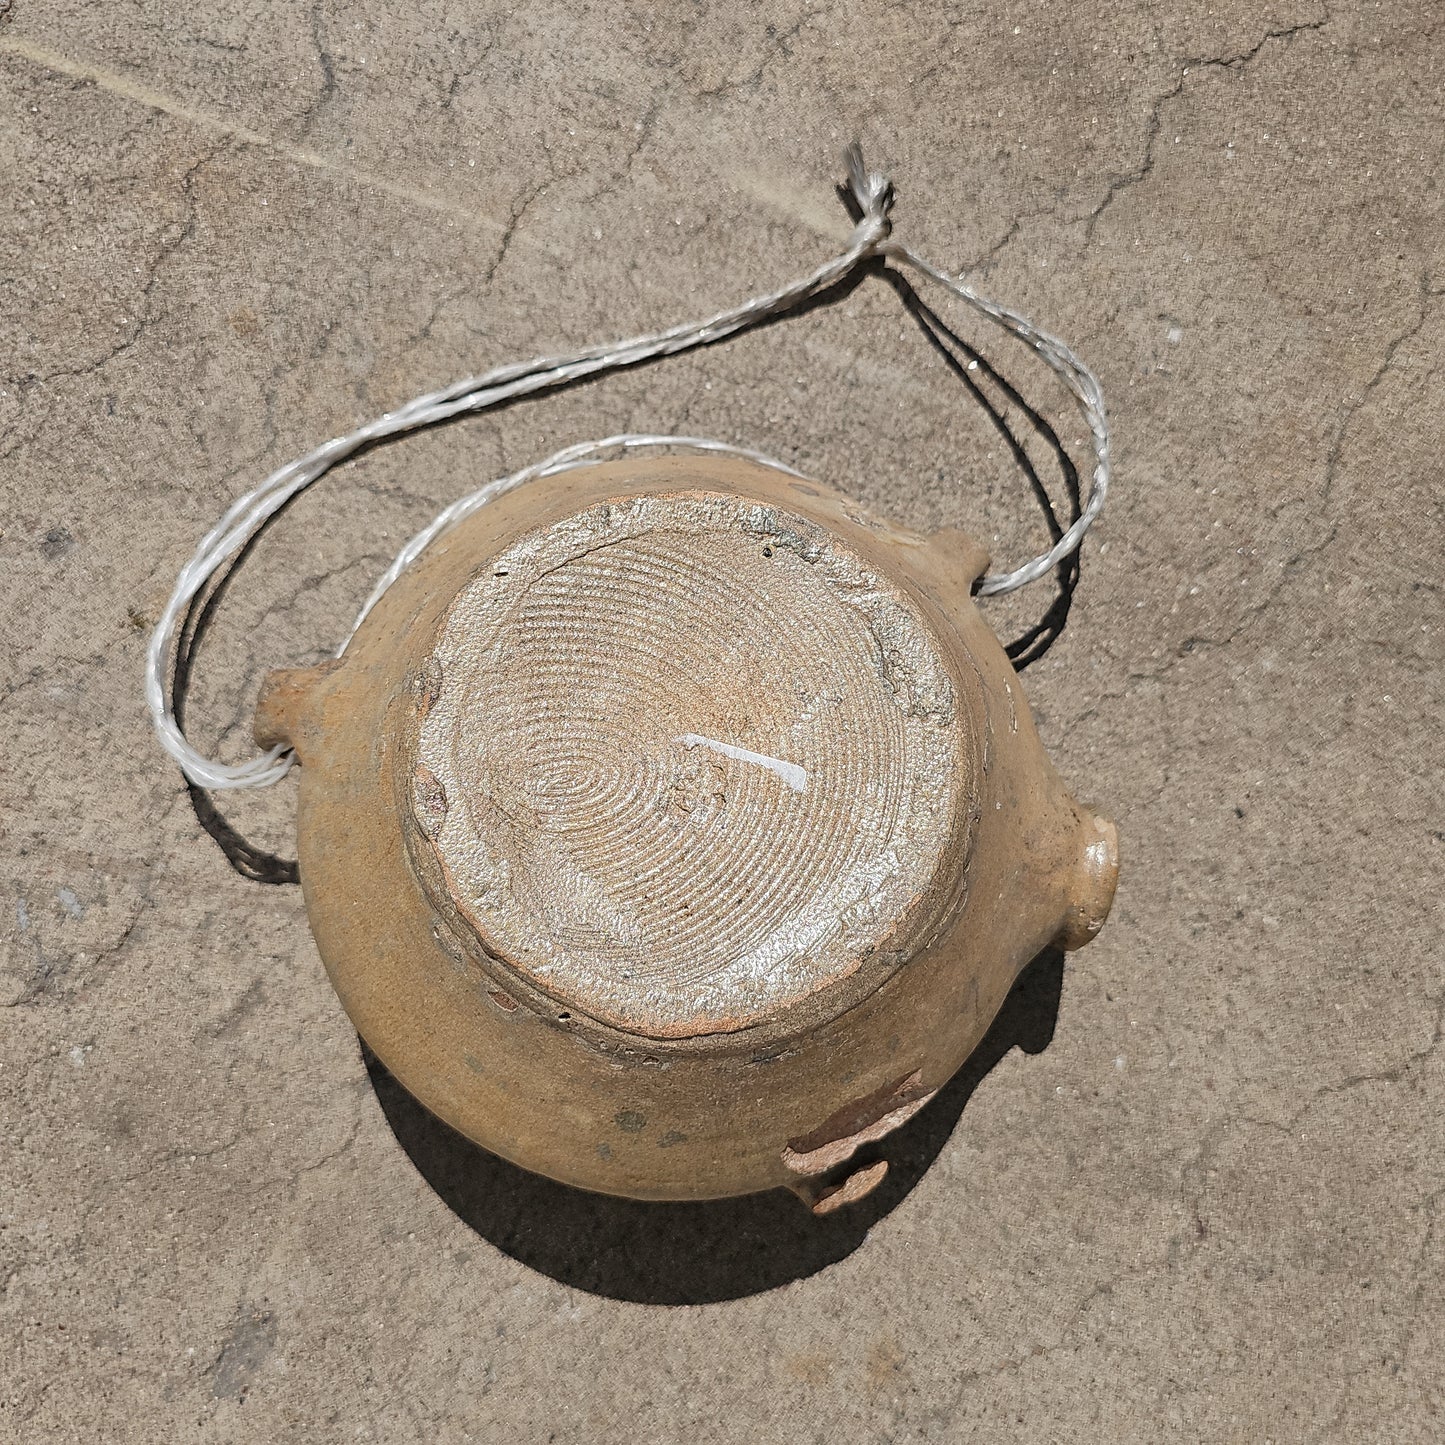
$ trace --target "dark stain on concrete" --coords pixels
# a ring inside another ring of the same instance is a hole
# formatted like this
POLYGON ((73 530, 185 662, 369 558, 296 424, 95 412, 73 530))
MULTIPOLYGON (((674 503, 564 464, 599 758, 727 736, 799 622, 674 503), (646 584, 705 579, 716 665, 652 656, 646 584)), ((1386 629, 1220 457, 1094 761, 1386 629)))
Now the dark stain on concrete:
POLYGON ((243 1309, 222 1348, 212 1369, 212 1395, 218 1399, 228 1399, 241 1404, 250 1392, 254 1377, 274 1347, 277 1335, 275 1316, 271 1312, 243 1309))
POLYGON ((75 546, 74 536, 64 527, 55 527, 47 531, 40 544, 40 550, 47 560, 55 561, 67 555, 75 546))

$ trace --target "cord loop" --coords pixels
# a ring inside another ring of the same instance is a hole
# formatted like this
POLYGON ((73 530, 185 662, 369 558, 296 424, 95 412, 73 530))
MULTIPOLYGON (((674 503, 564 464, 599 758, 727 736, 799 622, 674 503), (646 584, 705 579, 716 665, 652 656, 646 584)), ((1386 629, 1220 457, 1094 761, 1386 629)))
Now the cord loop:
MULTIPOLYGON (((981 314, 1027 343, 1068 387, 1089 430, 1095 462, 1089 496, 1079 516, 1050 549, 1011 572, 985 576, 976 589, 979 596, 1009 592, 1044 574, 1076 550, 1102 508, 1110 480, 1110 438, 1102 391, 1094 374, 1066 344, 1036 327, 1021 314, 979 295, 963 280, 939 269, 891 237, 894 188, 888 177, 867 169, 856 142, 845 151, 848 189, 859 216, 847 250, 795 282, 697 322, 680 324, 652 335, 593 345, 572 353, 507 364, 414 399, 282 467, 234 502, 185 566, 149 641, 143 688, 158 740, 194 785, 214 789, 260 787, 279 781, 293 764, 290 752, 279 748, 234 766, 207 758, 188 743, 175 717, 172 657, 178 632, 192 602, 229 557, 238 552, 271 516, 336 465, 375 442, 586 378, 716 342, 797 307, 837 284, 874 256, 883 256, 936 281, 981 314)), ((372 591, 347 639, 391 584, 439 536, 496 497, 524 483, 571 466, 592 464, 607 450, 670 446, 741 456, 795 476, 793 468, 755 451, 707 438, 629 433, 577 444, 457 500, 407 543, 372 591)))

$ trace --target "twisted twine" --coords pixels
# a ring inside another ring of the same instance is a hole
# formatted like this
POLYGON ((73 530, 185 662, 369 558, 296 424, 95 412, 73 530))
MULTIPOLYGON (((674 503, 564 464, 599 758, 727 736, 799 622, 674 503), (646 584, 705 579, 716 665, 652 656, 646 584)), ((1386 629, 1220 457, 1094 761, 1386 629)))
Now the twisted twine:
MULTIPOLYGON (((282 779, 294 761, 290 750, 278 747, 240 764, 226 764, 200 754, 186 739, 175 717, 172 683, 167 674, 178 631, 192 601, 225 562, 298 493, 369 444, 578 380, 711 344, 797 307, 841 282, 873 257, 883 257, 928 277, 1031 347, 1068 387, 1089 429, 1094 460, 1091 490, 1079 516, 1050 549, 1010 572, 986 575, 975 589, 980 596, 1010 592, 1043 575, 1076 550, 1104 505, 1110 477, 1109 431, 1101 388, 1094 374, 1066 344, 1045 332, 1016 311, 988 299, 892 237, 890 214, 894 193, 890 179, 867 168, 856 143, 845 154, 849 186, 858 218, 845 250, 804 277, 700 321, 676 325, 661 332, 498 367, 413 400, 283 466, 235 502, 202 541, 182 572, 150 639, 145 668, 145 697, 159 741, 194 785, 212 789, 262 787, 282 779)), ((628 433, 572 445, 516 472, 494 480, 451 504, 406 544, 372 590, 337 655, 389 587, 435 539, 497 497, 535 479, 601 460, 601 453, 660 447, 676 447, 739 456, 796 477, 794 469, 757 451, 706 438, 628 433)))

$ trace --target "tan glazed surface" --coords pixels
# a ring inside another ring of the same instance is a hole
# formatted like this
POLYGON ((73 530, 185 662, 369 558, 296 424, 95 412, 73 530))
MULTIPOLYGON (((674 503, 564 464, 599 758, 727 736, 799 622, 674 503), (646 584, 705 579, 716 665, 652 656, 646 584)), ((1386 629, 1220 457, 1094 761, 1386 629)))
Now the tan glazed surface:
POLYGON ((1039 747, 1015 674, 969 598, 983 553, 956 531, 927 538, 891 527, 821 487, 738 461, 668 458, 579 469, 499 500, 440 543, 383 598, 339 665, 272 676, 258 713, 258 738, 291 740, 303 763, 299 856, 309 915, 333 983, 364 1037, 419 1099, 471 1138, 525 1166, 584 1187, 648 1198, 704 1198, 788 1185, 821 1213, 863 1195, 884 1176, 878 1160, 853 1172, 852 1155, 917 1113, 970 1053, 1022 967, 1045 945, 1086 943, 1105 919, 1117 869, 1113 828, 1069 800, 1039 747))

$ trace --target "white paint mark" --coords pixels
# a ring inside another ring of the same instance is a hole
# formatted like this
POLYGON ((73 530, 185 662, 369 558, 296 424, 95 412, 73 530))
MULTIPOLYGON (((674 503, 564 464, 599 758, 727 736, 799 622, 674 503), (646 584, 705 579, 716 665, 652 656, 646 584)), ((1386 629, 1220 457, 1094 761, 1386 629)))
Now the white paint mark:
POLYGON ((75 893, 69 888, 63 887, 58 890, 58 899, 66 913, 72 918, 78 919, 84 916, 85 909, 75 893))
POLYGON ((689 748, 702 746, 736 761, 753 763, 763 767, 774 773, 793 791, 804 792, 807 786, 807 772, 802 766, 695 734, 680 735, 676 741, 689 748))
POLYGON ((73 1066, 78 1069, 83 1067, 85 1062, 85 1055, 86 1051, 84 1047, 79 1045, 72 1047, 69 1051, 69 1059, 73 1066))

